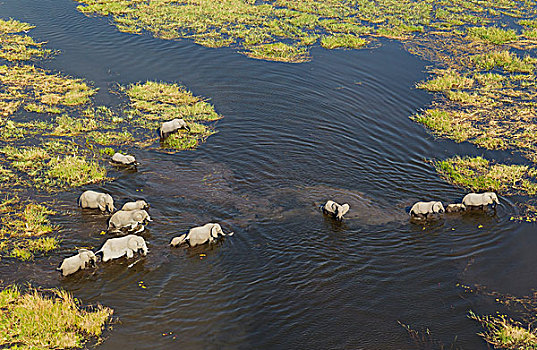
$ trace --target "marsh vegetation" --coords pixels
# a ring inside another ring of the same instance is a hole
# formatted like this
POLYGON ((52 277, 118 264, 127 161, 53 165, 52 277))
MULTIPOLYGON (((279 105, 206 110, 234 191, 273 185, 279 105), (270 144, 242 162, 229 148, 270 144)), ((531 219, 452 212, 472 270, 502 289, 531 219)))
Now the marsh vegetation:
POLYGON ((51 290, 45 293, 39 292, 35 289, 31 288, 24 292, 14 285, 0 291, 0 346, 15 349, 54 349, 77 348, 82 347, 88 338, 98 338, 102 333, 105 322, 109 321, 113 311, 108 308, 99 305, 89 308, 83 308, 77 300, 69 293, 61 290, 51 290))

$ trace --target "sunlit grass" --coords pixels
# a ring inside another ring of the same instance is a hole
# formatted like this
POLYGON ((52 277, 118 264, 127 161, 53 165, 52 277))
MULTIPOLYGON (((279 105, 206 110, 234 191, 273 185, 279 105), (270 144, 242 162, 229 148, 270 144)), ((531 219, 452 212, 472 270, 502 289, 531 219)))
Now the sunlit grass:
POLYGON ((72 187, 77 187, 86 184, 99 182, 106 179, 106 169, 94 161, 89 161, 79 156, 73 155, 75 156, 69 156, 52 158, 48 167, 49 168, 46 174, 48 178, 61 185, 72 187))
POLYGON ((101 336, 105 323, 108 322, 113 312, 111 309, 98 305, 92 308, 82 308, 77 300, 67 292, 59 290, 52 290, 45 296, 33 288, 24 293, 14 286, 10 286, 0 292, 0 345, 4 347, 22 349, 59 349, 81 347, 88 338, 101 336))
POLYGON ((503 193, 520 193, 534 196, 537 192, 537 169, 522 165, 491 164, 491 162, 481 157, 455 157, 444 160, 435 162, 436 169, 446 180, 455 185, 474 191, 495 191, 503 193))
POLYGON ((343 48, 354 49, 359 48, 367 44, 367 40, 364 39, 351 34, 336 34, 338 35, 324 36, 321 39, 321 46, 328 49, 343 48))

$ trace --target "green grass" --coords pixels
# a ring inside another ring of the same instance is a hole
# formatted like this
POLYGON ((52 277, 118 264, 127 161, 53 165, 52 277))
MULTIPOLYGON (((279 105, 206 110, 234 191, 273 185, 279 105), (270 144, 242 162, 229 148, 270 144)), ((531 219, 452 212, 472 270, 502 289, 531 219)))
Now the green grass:
POLYGON ((475 136, 475 130, 469 122, 460 120, 456 112, 447 111, 440 109, 428 109, 412 117, 413 120, 426 126, 440 136, 446 136, 458 142, 463 142, 475 136))
POLYGON ((121 145, 131 143, 135 140, 131 133, 127 131, 117 132, 109 132, 93 131, 88 134, 88 140, 95 143, 106 146, 111 145, 121 145))
POLYGON ((359 48, 367 44, 367 40, 351 34, 335 34, 337 35, 325 36, 321 37, 321 46, 328 49, 343 48, 354 49, 359 48))
POLYGON ((10 286, 0 292, 0 342, 0 346, 15 349, 58 349, 82 347, 89 338, 97 338, 101 336, 105 323, 108 322, 113 312, 111 309, 98 305, 91 308, 82 308, 77 300, 70 293, 59 290, 51 290, 45 296, 33 288, 24 293, 15 286, 10 286))
POLYGON ((433 163, 437 172, 449 182, 455 185, 474 191, 494 191, 502 193, 511 194, 519 193, 529 195, 535 195, 537 192, 537 169, 522 165, 493 164, 489 161, 481 157, 455 157, 433 163))
POLYGON ((490 43, 497 45, 500 45, 517 40, 517 35, 515 29, 502 29, 495 26, 490 26, 488 27, 472 27, 468 28, 468 33, 470 37, 490 43))
POLYGON ((537 334, 529 327, 524 327, 522 324, 511 319, 505 315, 478 316, 470 310, 469 318, 479 322, 485 329, 485 332, 479 334, 488 343, 498 349, 511 349, 515 350, 522 349, 537 349, 537 334))
POLYGON ((454 70, 450 69, 446 70, 435 70, 436 77, 425 82, 418 83, 417 88, 426 90, 434 92, 445 91, 453 89, 468 89, 472 88, 474 84, 474 80, 470 77, 465 76, 454 70))
POLYGON ((245 55, 252 58, 274 61, 298 63, 305 62, 310 59, 307 50, 302 47, 290 45, 280 42, 274 43, 264 44, 246 47, 245 55))
POLYGON ((535 60, 528 55, 521 59, 517 55, 506 50, 501 51, 494 51, 472 56, 471 59, 478 69, 485 70, 490 70, 496 67, 502 68, 507 72, 532 73, 535 67, 535 60))
POLYGON ((51 50, 41 48, 44 43, 35 42, 34 39, 26 35, 14 34, 28 31, 34 27, 27 23, 20 22, 12 19, 8 20, 4 20, 0 19, 0 58, 9 61, 24 61, 36 58, 41 58, 51 54, 51 50))
POLYGON ((91 183, 94 183, 102 181, 106 179, 106 169, 104 168, 95 161, 89 161, 82 157, 74 155, 75 156, 68 156, 55 158, 51 159, 47 173, 46 172, 47 178, 50 178, 61 186, 76 187, 91 183))

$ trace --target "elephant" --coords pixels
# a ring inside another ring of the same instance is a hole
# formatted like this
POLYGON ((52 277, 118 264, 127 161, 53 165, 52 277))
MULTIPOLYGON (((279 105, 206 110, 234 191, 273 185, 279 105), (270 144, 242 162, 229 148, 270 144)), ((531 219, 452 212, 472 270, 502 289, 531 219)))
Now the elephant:
POLYGON ((445 210, 441 202, 437 201, 431 201, 429 202, 418 202, 413 205, 410 211, 410 215, 413 217, 426 217, 430 214, 440 213, 444 213, 445 210))
POLYGON ((222 229, 220 225, 216 223, 208 223, 204 225, 190 229, 188 234, 184 234, 180 236, 173 238, 170 245, 175 247, 184 243, 188 241, 188 242, 191 247, 203 244, 207 242, 212 243, 220 236, 218 235, 227 236, 232 236, 234 233, 225 234, 222 229))
POLYGON ((138 165, 134 156, 129 155, 125 155, 116 152, 112 157, 112 162, 119 165, 127 165, 129 166, 134 165, 134 166, 138 165))
POLYGON ((97 260, 96 255, 91 250, 83 249, 79 249, 78 254, 64 259, 60 266, 56 270, 61 271, 63 276, 67 276, 68 275, 76 272, 79 270, 84 269, 90 266, 94 267, 97 260))
MULTIPOLYGON (((115 232, 122 231, 120 230, 126 228, 129 230, 133 230, 140 224, 148 224, 146 223, 152 221, 148 213, 144 210, 137 210, 127 211, 121 210, 112 215, 109 221, 108 232, 115 232)), ((138 232, 143 231, 144 227, 142 226, 138 232)))
POLYGON ((125 203, 121 209, 121 211, 129 211, 140 210, 149 208, 149 204, 146 201, 142 200, 138 200, 134 202, 129 202, 125 203))
POLYGON ((344 214, 348 212, 350 208, 349 204, 344 203, 346 204, 341 205, 331 200, 328 200, 322 207, 323 213, 328 214, 332 214, 334 218, 335 218, 340 221, 342 220, 344 214))
POLYGON ((180 129, 185 129, 189 131, 190 133, 190 128, 187 124, 183 119, 176 118, 172 120, 162 123, 162 124, 159 130, 159 134, 161 139, 162 140, 166 139, 169 135, 175 132, 180 129))
POLYGON ((127 254, 127 258, 132 258, 135 254, 141 250, 144 256, 148 254, 148 249, 144 239, 139 236, 130 234, 122 237, 108 239, 103 245, 100 250, 94 254, 102 254, 102 261, 106 262, 110 260, 119 258, 127 254))
POLYGON ((115 210, 113 198, 108 194, 88 190, 83 193, 79 198, 78 203, 80 207, 85 208, 99 209, 102 211, 108 210, 111 214, 115 210))
POLYGON ((455 203, 457 204, 449 204, 445 209, 446 213, 452 213, 464 211, 466 210, 466 206, 464 204, 460 203, 455 203))
POLYGON ((494 208, 499 202, 497 195, 493 192, 486 192, 482 193, 470 193, 466 195, 463 199, 463 204, 467 207, 484 207, 490 205, 494 208))

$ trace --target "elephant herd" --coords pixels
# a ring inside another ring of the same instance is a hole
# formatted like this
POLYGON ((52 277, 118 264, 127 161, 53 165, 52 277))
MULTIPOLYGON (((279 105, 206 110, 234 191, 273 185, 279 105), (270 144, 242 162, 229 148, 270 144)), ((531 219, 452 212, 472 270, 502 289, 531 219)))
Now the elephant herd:
MULTIPOLYGON (((145 225, 152 221, 147 211, 149 204, 143 200, 125 203, 122 208, 111 216, 108 222, 108 233, 126 233, 127 235, 120 237, 108 239, 98 251, 94 252, 87 249, 80 249, 77 255, 65 258, 58 269, 65 276, 95 265, 100 254, 103 262, 123 257, 132 258, 138 251, 147 256, 148 250, 144 237, 135 235, 145 229, 145 225)), ((417 202, 410 208, 410 216, 414 219, 427 219, 438 214, 459 212, 476 208, 495 207, 499 202, 497 195, 493 192, 469 193, 463 198, 462 203, 449 204, 445 209, 441 201, 417 202)), ((184 244, 192 246, 215 242, 219 237, 232 236, 233 232, 226 234, 218 223, 208 223, 202 226, 191 228, 189 232, 173 238, 169 245, 174 247, 184 244)), ((78 201, 80 207, 90 209, 98 209, 103 212, 107 210, 111 213, 115 211, 113 198, 108 194, 88 190, 81 195, 78 201)), ((350 208, 349 204, 339 204, 329 199, 321 208, 324 214, 331 215, 334 219, 341 221, 350 208)))
MULTIPOLYGON (((409 213, 412 219, 427 219, 437 215, 438 214, 460 212, 477 208, 482 209, 490 205, 490 206, 495 207, 499 202, 497 195, 493 192, 487 192, 483 193, 469 193, 463 198, 462 203, 449 204, 445 209, 441 201, 416 202, 411 208, 409 213)), ((321 208, 324 214, 329 214, 335 219, 341 221, 344 215, 348 212, 350 208, 349 204, 339 204, 329 199, 321 208)))
MULTIPOLYGON (((76 255, 64 259, 58 269, 65 276, 95 265, 100 255, 103 262, 123 257, 132 258, 138 251, 147 256, 148 249, 144 238, 135 234, 144 230, 146 225, 152 221, 147 211, 149 204, 143 200, 125 203, 119 211, 115 212, 114 201, 110 194, 87 190, 79 197, 78 202, 80 207, 88 209, 97 209, 103 212, 107 211, 114 214, 108 219, 108 233, 125 234, 124 236, 108 239, 97 252, 86 249, 80 249, 76 255)), ((497 196, 494 192, 474 193, 466 194, 461 203, 449 204, 445 209, 440 201, 420 202, 415 203, 410 210, 411 218, 426 219, 432 216, 446 212, 458 212, 478 207, 483 208, 489 205, 494 206, 499 203, 497 196)), ((208 223, 202 226, 191 228, 189 232, 173 238, 169 245, 174 247, 184 244, 192 246, 215 242, 220 236, 232 236, 233 232, 226 234, 218 223, 208 223)), ((324 214, 330 215, 336 220, 341 221, 350 208, 349 204, 339 204, 329 199, 321 208, 324 214)), ((158 132, 162 140, 180 129, 191 130, 183 119, 176 119, 163 123, 158 132)), ((137 166, 138 164, 133 156, 116 153, 110 158, 113 164, 121 166, 137 166)))
MULTIPOLYGON (((97 252, 86 249, 80 249, 76 255, 64 259, 58 269, 65 276, 86 268, 95 266, 100 255, 102 261, 105 262, 125 256, 130 259, 138 252, 145 256, 149 252, 144 238, 135 234, 144 230, 146 225, 152 221, 147 211, 149 204, 143 200, 125 203, 122 208, 111 216, 108 221, 108 233, 127 234, 124 236, 108 239, 97 252)), ((184 244, 192 246, 215 242, 221 236, 232 236, 233 232, 226 234, 218 223, 208 223, 202 226, 192 228, 186 233, 172 239, 170 245, 174 247, 184 244)), ((81 195, 78 201, 80 207, 87 209, 95 209, 112 212, 115 210, 113 198, 108 194, 88 190, 81 195)))
MULTIPOLYGON (((144 238, 135 234, 144 230, 146 225, 152 221, 147 211, 149 204, 143 200, 125 203, 119 211, 115 212, 114 200, 110 194, 87 190, 78 198, 78 206, 87 209, 97 209, 103 212, 107 211, 114 214, 108 219, 108 233, 125 234, 125 236, 108 239, 97 252, 86 249, 78 249, 78 254, 64 259, 57 269, 65 276, 96 265, 99 255, 104 262, 126 256, 131 259, 138 252, 147 256, 148 249, 144 238)), ((218 223, 208 223, 202 226, 190 229, 188 233, 172 239, 170 245, 174 247, 187 243, 190 247, 206 243, 212 243, 222 236, 230 236, 234 233, 225 234, 218 223)), ((183 119, 174 119, 161 124, 159 131, 161 141, 180 129, 191 130, 183 119)), ((139 164, 134 156, 121 154, 116 152, 111 158, 112 164, 120 166, 135 167, 139 164)))
POLYGON ((487 192, 483 193, 470 193, 464 196, 462 203, 449 204, 445 209, 441 201, 419 202, 415 203, 410 210, 410 214, 412 218, 421 219, 425 219, 438 214, 460 212, 477 208, 482 209, 490 205, 490 206, 495 207, 499 202, 497 195, 493 192, 487 192))

